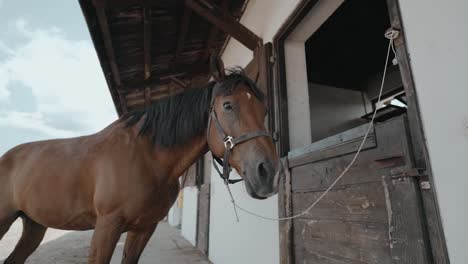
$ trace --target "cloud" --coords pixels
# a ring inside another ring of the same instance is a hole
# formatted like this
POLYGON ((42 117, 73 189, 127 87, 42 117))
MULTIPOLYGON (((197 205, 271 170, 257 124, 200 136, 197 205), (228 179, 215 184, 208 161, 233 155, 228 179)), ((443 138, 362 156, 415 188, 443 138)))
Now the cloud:
POLYGON ((47 135, 52 135, 58 137, 70 137, 77 136, 77 133, 66 130, 60 129, 55 128, 50 126, 45 123, 45 119, 42 113, 36 112, 31 113, 11 111, 6 113, 0 113, 0 126, 8 126, 23 129, 29 130, 33 130, 47 135))
POLYGON ((19 19, 10 25, 15 28, 8 34, 16 34, 15 38, 23 39, 19 45, 9 46, 0 41, 0 59, 0 104, 7 102, 10 97, 12 89, 21 89, 21 86, 30 87, 36 103, 35 112, 19 112, 13 106, 7 110, 3 109, 0 113, 0 123, 22 128, 40 131, 52 137, 64 137, 79 134, 90 133, 100 130, 116 118, 114 107, 93 47, 90 41, 73 41, 66 39, 62 30, 56 27, 52 27, 45 29, 33 29, 24 19, 19 19), (15 83, 20 83, 19 87, 15 87, 15 83))

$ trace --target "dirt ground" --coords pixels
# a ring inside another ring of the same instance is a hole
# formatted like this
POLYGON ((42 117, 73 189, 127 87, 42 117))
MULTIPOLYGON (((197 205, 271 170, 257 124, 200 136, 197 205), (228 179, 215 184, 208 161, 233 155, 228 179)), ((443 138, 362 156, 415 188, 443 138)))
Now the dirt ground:
MULTIPOLYGON (((49 229, 44 240, 41 245, 26 262, 28 264, 41 264, 45 263, 58 264, 86 264, 90 241, 92 235, 92 231, 86 231, 74 232, 49 229)), ((160 223, 156 231, 145 250, 139 263, 142 264, 181 264, 190 263, 207 264, 211 263, 202 254, 180 235, 179 230, 175 229, 164 222, 160 223)), ((0 242, 0 264, 10 254, 20 236, 22 227, 20 221, 16 221, 10 230, 0 242)), ((111 263, 116 264, 120 263, 125 239, 125 235, 123 235, 118 244, 111 263)))

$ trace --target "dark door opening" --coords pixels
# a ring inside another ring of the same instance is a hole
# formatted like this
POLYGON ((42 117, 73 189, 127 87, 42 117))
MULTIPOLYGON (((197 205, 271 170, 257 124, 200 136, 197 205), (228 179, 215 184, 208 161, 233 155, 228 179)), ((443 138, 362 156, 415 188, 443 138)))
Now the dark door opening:
POLYGON ((387 7, 385 1, 360 0, 362 1, 345 1, 334 13, 305 43, 311 119, 311 133, 313 142, 320 140, 366 123, 375 108, 389 107, 378 111, 386 113, 379 116, 377 122, 406 112, 404 101, 403 86, 398 66, 391 63, 391 56, 382 98, 385 104, 376 105, 388 45, 388 41, 383 35, 390 26, 387 7), (395 95, 399 95, 397 100, 391 100, 395 95))

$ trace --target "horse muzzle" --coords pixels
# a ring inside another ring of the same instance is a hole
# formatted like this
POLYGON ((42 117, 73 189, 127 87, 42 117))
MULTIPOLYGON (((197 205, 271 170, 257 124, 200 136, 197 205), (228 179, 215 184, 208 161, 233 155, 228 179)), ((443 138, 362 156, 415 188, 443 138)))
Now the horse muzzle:
POLYGON ((280 177, 283 171, 279 165, 275 166, 271 161, 265 160, 257 163, 249 168, 250 173, 244 174, 244 177, 247 191, 252 198, 259 199, 265 199, 272 196, 278 192, 278 186, 280 177))

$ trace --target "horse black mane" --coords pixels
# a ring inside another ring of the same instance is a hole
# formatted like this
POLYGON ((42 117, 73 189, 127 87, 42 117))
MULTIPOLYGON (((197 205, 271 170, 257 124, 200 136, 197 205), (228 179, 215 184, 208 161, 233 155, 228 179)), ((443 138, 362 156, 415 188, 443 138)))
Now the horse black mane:
POLYGON ((228 73, 223 81, 217 86, 215 81, 209 83, 203 87, 187 89, 185 92, 158 100, 145 108, 131 111, 123 116, 123 120, 125 120, 127 128, 133 126, 142 120, 138 135, 142 136, 149 135, 152 144, 167 148, 188 143, 195 137, 200 136, 206 130, 209 114, 210 105, 212 96, 216 96, 222 94, 226 96, 231 94, 240 82, 248 85, 256 97, 263 102, 265 96, 251 79, 247 77, 241 68, 228 69, 228 73))

